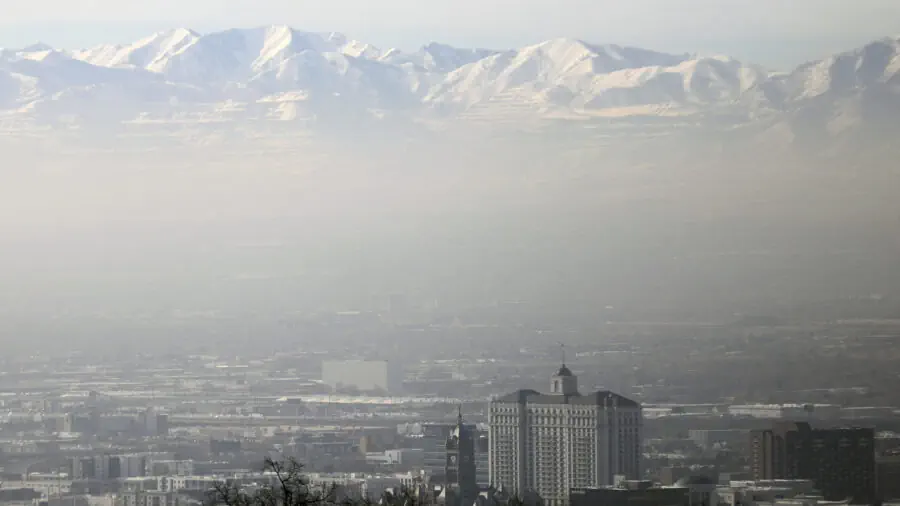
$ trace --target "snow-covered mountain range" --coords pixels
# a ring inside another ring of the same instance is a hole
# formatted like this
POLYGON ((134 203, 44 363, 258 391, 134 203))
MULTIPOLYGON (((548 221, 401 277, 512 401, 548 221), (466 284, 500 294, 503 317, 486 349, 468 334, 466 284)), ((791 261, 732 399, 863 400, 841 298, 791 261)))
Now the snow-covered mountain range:
POLYGON ((573 39, 556 39, 513 50, 461 49, 433 42, 414 52, 378 48, 337 33, 309 33, 281 25, 250 29, 235 29, 203 35, 184 28, 153 35, 128 45, 104 45, 70 52, 39 44, 24 48, 0 50, 0 122, 69 123, 203 122, 248 120, 307 121, 328 117, 433 119, 562 118, 589 120, 616 118, 713 118, 731 123, 762 121, 808 122, 812 116, 827 129, 872 117, 899 122, 884 111, 894 111, 900 101, 900 39, 886 39, 778 74, 728 57, 665 53, 612 45, 596 45, 573 39))

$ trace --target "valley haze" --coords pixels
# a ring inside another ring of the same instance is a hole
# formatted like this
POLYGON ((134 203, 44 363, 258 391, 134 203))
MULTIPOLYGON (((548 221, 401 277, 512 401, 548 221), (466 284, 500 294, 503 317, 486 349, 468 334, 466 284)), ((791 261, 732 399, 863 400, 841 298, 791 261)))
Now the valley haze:
POLYGON ((179 28, 131 43, 65 51, 43 45, 0 50, 0 244, 4 343, 32 345, 64 334, 75 340, 112 340, 137 328, 159 338, 185 322, 181 314, 217 315, 205 322, 211 340, 242 331, 232 323, 288 319, 313 312, 369 308, 372 298, 398 292, 449 313, 506 300, 528 301, 548 314, 575 313, 596 319, 729 321, 747 313, 819 319, 816 308, 855 298, 896 296, 900 287, 900 173, 896 161, 900 109, 900 40, 888 37, 782 73, 720 55, 679 54, 556 38, 517 49, 459 48, 433 43, 411 52, 379 48, 338 33, 307 33, 283 25, 203 34, 179 28))

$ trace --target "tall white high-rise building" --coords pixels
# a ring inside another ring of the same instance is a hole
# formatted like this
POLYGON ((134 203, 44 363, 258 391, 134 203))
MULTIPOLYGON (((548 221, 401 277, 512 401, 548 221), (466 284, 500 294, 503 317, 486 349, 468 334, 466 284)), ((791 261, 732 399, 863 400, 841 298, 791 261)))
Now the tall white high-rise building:
POLYGON ((637 402, 609 391, 600 391, 585 395, 578 393, 577 377, 563 364, 551 379, 550 394, 542 394, 533 390, 521 390, 491 401, 489 413, 489 464, 491 485, 504 487, 522 497, 526 492, 533 491, 540 495, 548 506, 567 505, 570 489, 613 485, 617 474, 632 479, 641 479, 642 437, 643 418, 641 406, 637 402))

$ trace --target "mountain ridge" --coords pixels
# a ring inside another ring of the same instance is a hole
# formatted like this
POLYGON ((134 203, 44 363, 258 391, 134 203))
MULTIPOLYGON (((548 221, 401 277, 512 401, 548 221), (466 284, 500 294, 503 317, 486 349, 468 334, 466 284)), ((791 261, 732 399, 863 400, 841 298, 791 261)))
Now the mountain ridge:
POLYGON ((493 121, 511 118, 596 121, 606 119, 704 118, 729 127, 758 121, 787 122, 793 130, 813 116, 818 118, 816 128, 830 133, 837 115, 845 122, 853 115, 863 127, 873 112, 873 95, 892 111, 900 93, 900 39, 886 37, 822 60, 805 63, 788 72, 776 72, 723 55, 676 54, 613 44, 596 44, 573 38, 557 38, 514 49, 468 49, 432 42, 412 52, 391 48, 385 50, 337 32, 305 32, 282 24, 244 29, 237 28, 204 34, 185 28, 159 32, 129 44, 97 46, 73 51, 58 50, 41 43, 19 49, 0 50, 0 126, 13 120, 55 124, 61 118, 88 124, 97 121, 180 121, 303 120, 305 125, 328 117, 379 120, 386 118, 493 121), (108 101, 121 109, 112 115, 100 111, 108 101), (79 107, 74 95, 95 106, 79 107))

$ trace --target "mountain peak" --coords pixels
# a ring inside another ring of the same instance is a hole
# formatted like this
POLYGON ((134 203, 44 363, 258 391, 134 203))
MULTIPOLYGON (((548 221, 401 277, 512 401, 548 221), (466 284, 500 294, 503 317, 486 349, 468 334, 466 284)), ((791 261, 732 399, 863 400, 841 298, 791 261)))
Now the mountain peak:
POLYGON ((281 36, 293 34, 296 30, 292 27, 288 25, 284 24, 273 24, 262 27, 269 35, 281 35, 281 36))
POLYGON ((181 37, 185 38, 192 37, 198 38, 202 35, 200 33, 190 28, 184 27, 179 27, 168 30, 165 30, 157 32, 149 38, 162 37, 181 37))
POLYGON ((42 42, 38 42, 22 48, 16 52, 26 53, 30 53, 45 52, 54 50, 55 49, 51 46, 42 42))

